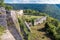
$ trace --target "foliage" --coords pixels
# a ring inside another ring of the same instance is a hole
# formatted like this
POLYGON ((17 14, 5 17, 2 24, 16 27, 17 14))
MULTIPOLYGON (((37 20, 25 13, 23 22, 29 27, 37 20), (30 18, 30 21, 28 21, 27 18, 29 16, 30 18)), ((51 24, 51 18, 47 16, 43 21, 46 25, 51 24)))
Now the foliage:
POLYGON ((27 9, 28 10, 24 10, 24 14, 30 15, 34 15, 39 16, 37 15, 42 16, 49 16, 47 14, 43 13, 40 12, 35 10, 27 9))
POLYGON ((22 19, 18 18, 19 23, 21 28, 26 32, 27 32, 27 29, 25 29, 26 27, 22 19))
POLYGON ((1 7, 5 7, 6 10, 9 10, 14 9, 10 6, 5 4, 4 1, 5 0, 0 0, 0 5, 1 7))
POLYGON ((31 19, 32 24, 34 27, 34 19, 31 19))
MULTIPOLYGON (((35 19, 40 18, 43 16, 38 16, 28 15, 24 15, 25 21, 30 22, 34 21, 33 22, 34 22, 35 19)), ((34 24, 35 23, 33 23, 33 24, 34 24)))
POLYGON ((10 10, 13 9, 11 6, 7 5, 5 7, 6 10, 10 10))
POLYGON ((5 6, 4 1, 5 0, 0 0, 0 6, 4 6, 3 7, 5 6))
POLYGON ((3 3, 4 1, 5 0, 0 0, 0 3, 3 3))
POLYGON ((49 34, 50 35, 52 36, 53 34, 54 39, 59 40, 60 40, 60 25, 59 21, 55 19, 50 17, 50 19, 46 21, 48 22, 45 24, 47 31, 49 34))
POLYGON ((46 35, 45 31, 41 30, 43 31, 39 31, 43 28, 44 28, 44 24, 46 23, 44 23, 34 26, 31 27, 31 33, 29 33, 28 40, 49 40, 51 39, 47 39, 49 38, 44 35, 45 33, 46 35))
POLYGON ((24 19, 20 17, 21 18, 18 18, 19 23, 21 31, 22 34, 24 39, 27 40, 27 37, 29 33, 29 31, 26 27, 25 22, 24 24, 24 19))
POLYGON ((59 26, 60 22, 58 20, 51 17, 49 17, 47 18, 47 22, 48 22, 57 27, 59 26))
MULTIPOLYGON (((32 10, 28 9, 30 10, 24 10, 24 13, 30 15, 34 15, 39 16, 37 15, 42 16, 47 16, 47 18, 45 26, 46 29, 48 34, 53 38, 57 40, 60 40, 60 23, 57 19, 53 18, 48 15, 44 14, 46 13, 41 13, 37 11, 32 10)), ((33 20, 32 21, 33 23, 33 20)))
POLYGON ((54 26, 58 27, 59 23, 57 20, 52 20, 51 22, 54 26))

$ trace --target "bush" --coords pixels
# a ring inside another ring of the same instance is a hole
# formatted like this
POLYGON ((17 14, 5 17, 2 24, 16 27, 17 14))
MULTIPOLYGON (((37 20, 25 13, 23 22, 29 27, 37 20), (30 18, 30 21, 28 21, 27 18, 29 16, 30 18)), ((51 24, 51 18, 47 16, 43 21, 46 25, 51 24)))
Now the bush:
POLYGON ((19 23, 21 30, 22 35, 25 40, 27 40, 28 37, 27 37, 29 33, 29 31, 26 26, 23 20, 25 19, 21 18, 18 18, 19 23))
POLYGON ((14 8, 8 5, 6 5, 5 8, 6 10, 10 10, 14 8))
POLYGON ((49 16, 47 14, 43 13, 40 12, 35 10, 27 9, 28 10, 24 10, 24 13, 28 15, 34 15, 39 16, 37 15, 42 16, 49 16))
POLYGON ((34 19, 31 19, 32 24, 34 27, 34 19))
POLYGON ((59 26, 57 27, 51 23, 47 22, 45 25, 46 27, 44 28, 46 28, 48 33, 49 33, 50 36, 54 36, 52 37, 56 40, 60 40, 60 27, 59 26))
POLYGON ((58 27, 59 23, 57 20, 52 20, 51 22, 54 26, 58 27))
POLYGON ((0 6, 5 7, 4 0, 0 0, 0 6))

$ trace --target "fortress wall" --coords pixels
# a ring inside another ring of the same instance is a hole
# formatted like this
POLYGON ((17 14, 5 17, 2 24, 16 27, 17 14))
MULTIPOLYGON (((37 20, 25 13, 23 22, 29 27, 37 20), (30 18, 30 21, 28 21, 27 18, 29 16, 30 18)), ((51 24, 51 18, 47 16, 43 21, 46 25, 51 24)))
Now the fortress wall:
POLYGON ((17 30, 20 32, 20 26, 18 20, 16 11, 11 10, 13 11, 11 11, 11 16, 13 21, 15 25, 17 30))
POLYGON ((6 11, 4 7, 0 7, 0 25, 6 28, 7 28, 7 24, 6 17, 6 11))

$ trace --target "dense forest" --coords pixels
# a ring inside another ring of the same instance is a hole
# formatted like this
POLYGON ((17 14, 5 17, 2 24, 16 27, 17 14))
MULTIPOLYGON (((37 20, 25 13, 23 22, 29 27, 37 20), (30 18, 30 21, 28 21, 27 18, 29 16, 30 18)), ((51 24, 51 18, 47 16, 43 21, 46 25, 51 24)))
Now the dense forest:
POLYGON ((59 18, 60 14, 60 6, 57 5, 60 5, 60 4, 8 4, 6 5, 11 5, 12 6, 14 10, 18 10, 23 9, 23 10, 27 9, 38 10, 40 12, 46 13, 47 14, 55 18, 60 20, 60 16, 59 18))

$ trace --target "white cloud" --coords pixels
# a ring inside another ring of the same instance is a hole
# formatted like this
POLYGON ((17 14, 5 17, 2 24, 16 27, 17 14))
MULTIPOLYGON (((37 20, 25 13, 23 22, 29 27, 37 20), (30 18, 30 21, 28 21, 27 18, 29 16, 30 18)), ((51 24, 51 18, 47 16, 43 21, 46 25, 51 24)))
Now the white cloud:
POLYGON ((33 3, 44 4, 44 3, 47 4, 60 4, 60 0, 13 0, 10 2, 8 3, 33 3))
MULTIPOLYGON (((60 0, 42 0, 41 3, 45 3, 52 4, 60 4, 60 0)), ((38 3, 39 3, 39 2, 38 1, 38 3)))
POLYGON ((16 0, 12 0, 13 3, 18 3, 18 1, 16 0))

